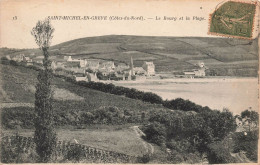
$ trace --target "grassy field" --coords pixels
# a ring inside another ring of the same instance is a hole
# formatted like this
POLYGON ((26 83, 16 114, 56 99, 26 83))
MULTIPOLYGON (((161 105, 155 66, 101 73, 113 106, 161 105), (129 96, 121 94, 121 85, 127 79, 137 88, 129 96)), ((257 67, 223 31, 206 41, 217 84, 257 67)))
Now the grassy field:
MULTIPOLYGON (((189 37, 158 37, 136 36, 111 35, 106 36, 82 38, 62 43, 51 47, 50 51, 52 55, 64 54, 79 55, 82 57, 89 58, 102 59, 115 61, 115 63, 122 62, 130 64, 130 58, 132 55, 135 66, 140 67, 146 61, 153 61, 156 66, 155 68, 156 72, 168 72, 181 71, 189 69, 194 69, 199 62, 203 61, 209 69, 213 68, 218 70, 224 74, 219 76, 227 76, 227 72, 223 73, 222 69, 229 70, 232 72, 231 76, 247 76, 246 73, 237 72, 237 70, 242 69, 248 71, 248 75, 253 76, 257 76, 258 65, 258 59, 257 40, 253 40, 251 41, 227 38, 211 38, 189 37), (247 60, 252 62, 244 64, 247 60), (241 67, 240 63, 244 63, 241 67)), ((10 54, 10 56, 16 55, 22 53, 26 55, 33 53, 40 55, 40 51, 35 49, 27 50, 16 50, 0 49, 0 56, 10 54)))
MULTIPOLYGON (((65 129, 56 129, 58 140, 70 142, 75 143, 74 139, 76 139, 78 143, 89 146, 102 149, 107 150, 123 153, 134 156, 141 156, 147 152, 144 147, 143 142, 136 134, 133 129, 128 126, 90 126, 89 128, 81 129, 75 129, 71 128, 65 129)), ((33 137, 33 130, 27 129, 19 129, 19 135, 27 137, 33 137)), ((10 135, 14 135, 17 130, 2 130, 2 136, 10 135)))
MULTIPOLYGON (((147 112, 151 110, 164 109, 162 105, 151 104, 121 96, 118 96, 97 91, 76 85, 65 81, 59 78, 53 78, 53 85, 55 86, 54 103, 54 111, 64 113, 64 115, 72 114, 80 112, 91 112, 102 106, 114 106, 120 109, 126 109, 133 113, 137 116, 143 112, 147 112)), ((135 124, 126 125, 116 126, 112 125, 102 126, 94 126, 96 125, 85 126, 84 129, 78 129, 74 126, 69 126, 57 127, 57 131, 59 140, 71 141, 75 138, 81 144, 114 151, 121 152, 132 155, 142 155, 145 151, 142 146, 143 142, 130 127, 135 124)), ((1 102, 26 103, 34 103, 34 87, 37 82, 36 75, 37 77, 37 71, 19 66, 4 65, 0 64, 0 72, 3 92, 0 93, 1 102)), ((24 129, 20 127, 16 127, 12 129, 1 129, 2 136, 18 133, 23 136, 33 136, 33 129, 24 129)), ((33 107, 27 110, 33 111, 33 107)), ((12 111, 12 107, 8 110, 12 111)))
MULTIPOLYGON (((79 110, 100 108, 98 107, 103 106, 115 106, 119 108, 128 109, 135 111, 147 110, 152 109, 158 109, 165 108, 162 106, 143 102, 139 100, 130 99, 123 96, 119 96, 101 92, 87 88, 84 88, 74 84, 65 81, 59 78, 54 78, 52 83, 55 87, 56 90, 54 99, 55 99, 54 107, 59 108, 71 109, 71 110, 75 109, 79 110)), ((2 83, 2 87, 6 95, 0 94, 0 101, 4 103, 8 97, 13 102, 17 102, 34 103, 34 94, 33 89, 37 82, 37 72, 31 69, 25 68, 20 66, 16 66, 4 65, 0 64, 0 72, 2 83)))

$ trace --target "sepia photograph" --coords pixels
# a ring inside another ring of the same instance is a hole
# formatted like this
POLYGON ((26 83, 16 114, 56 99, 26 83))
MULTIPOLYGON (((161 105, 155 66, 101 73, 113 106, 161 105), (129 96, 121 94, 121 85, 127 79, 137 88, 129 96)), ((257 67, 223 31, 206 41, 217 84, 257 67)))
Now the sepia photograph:
POLYGON ((239 163, 258 164, 259 116, 259 2, 255 0, 175 0, 54 0, 0 0, 0 99, 1 135, 0 160, 2 164, 46 163, 51 164, 57 163, 98 164, 234 164, 239 163))

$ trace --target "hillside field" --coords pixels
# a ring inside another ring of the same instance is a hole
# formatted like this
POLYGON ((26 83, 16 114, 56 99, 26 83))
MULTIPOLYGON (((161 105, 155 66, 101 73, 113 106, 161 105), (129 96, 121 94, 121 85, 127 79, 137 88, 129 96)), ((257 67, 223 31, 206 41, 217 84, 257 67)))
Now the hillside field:
MULTIPOLYGON (((75 143, 74 139, 80 144, 105 150, 113 151, 126 154, 133 156, 141 156, 147 152, 143 144, 143 140, 139 139, 133 129, 126 126, 91 126, 84 129, 74 129, 70 128, 64 129, 58 129, 56 130, 59 141, 64 141, 68 142, 75 143)), ((33 129, 23 129, 19 131, 19 135, 26 137, 33 137, 33 129)), ((9 136, 15 134, 16 130, 2 130, 2 136, 9 136)))
MULTIPOLYGON (((152 104, 120 96, 105 93, 79 86, 65 81, 59 78, 53 78, 54 94, 54 111, 64 116, 64 119, 68 121, 76 121, 77 116, 85 112, 92 112, 103 106, 110 106, 125 110, 130 113, 132 113, 135 118, 141 118, 141 113, 153 110, 167 109, 160 105, 152 104)), ((114 151, 136 156, 141 156, 147 152, 143 145, 143 140, 139 138, 131 127, 138 124, 141 120, 138 121, 133 121, 133 123, 118 125, 104 125, 100 124, 92 125, 88 125, 81 127, 77 127, 77 125, 68 123, 68 124, 57 126, 58 139, 73 142, 74 138, 81 144, 107 150, 114 151)), ((34 96, 37 72, 31 69, 20 66, 0 65, 1 84, 2 88, 0 95, 0 102, 9 104, 18 103, 29 103, 34 104, 34 96)), ((13 124, 14 128, 4 128, 2 122, 1 136, 12 135, 18 132, 21 136, 33 136, 33 125, 30 117, 33 113, 33 107, 16 107, 14 108, 1 108, 1 114, 4 110, 5 113, 9 111, 8 118, 9 123, 13 124), (25 124, 30 125, 25 128, 23 128, 25 124)))
MULTIPOLYGON (((114 35, 108 35, 110 36, 89 37, 68 41, 51 47, 50 51, 53 56, 62 55, 69 55, 87 58, 96 59, 112 60, 116 63, 130 63, 130 57, 133 57, 134 62, 134 66, 140 67, 146 61, 154 61, 156 72, 165 73, 179 72, 182 71, 196 68, 199 62, 204 62, 207 67, 215 73, 220 76, 257 76, 258 64, 258 49, 257 51, 258 40, 245 40, 226 38, 211 38, 189 37, 158 37, 136 36, 114 35)), ((22 53, 26 55, 33 53, 40 55, 40 51, 36 49, 20 50, 11 50, 2 48, 0 51, 2 55, 9 55, 11 56, 22 53)))

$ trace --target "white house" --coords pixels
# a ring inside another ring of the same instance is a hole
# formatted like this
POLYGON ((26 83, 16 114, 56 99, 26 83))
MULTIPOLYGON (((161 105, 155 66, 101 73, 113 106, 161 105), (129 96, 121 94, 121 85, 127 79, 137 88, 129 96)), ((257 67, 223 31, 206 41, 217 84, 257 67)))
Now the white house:
POLYGON ((32 62, 32 59, 31 58, 27 56, 23 56, 23 62, 32 62))
POLYGON ((38 56, 36 57, 31 60, 35 63, 39 64, 43 64, 43 60, 44 56, 38 56))
POLYGON ((191 71, 184 71, 185 76, 192 77, 190 78, 199 77, 204 77, 206 76, 206 72, 205 72, 207 68, 206 68, 204 63, 202 62, 201 62, 198 64, 199 68, 200 69, 194 69, 191 71))
POLYGON ((154 66, 153 62, 146 62, 146 60, 142 66, 143 68, 146 72, 146 73, 148 76, 155 75, 155 64, 154 66))
POLYGON ((19 54, 21 55, 17 55, 12 58, 12 60, 19 62, 23 61, 24 54, 19 54))
POLYGON ((98 70, 100 66, 99 60, 91 59, 87 59, 86 69, 87 68, 88 68, 92 70, 98 70))
POLYGON ((86 76, 84 75, 86 74, 82 74, 78 73, 74 75, 74 79, 77 81, 87 81, 88 80, 86 76))
POLYGON ((115 69, 115 65, 113 61, 104 61, 100 66, 101 70, 102 69, 112 70, 115 69))
POLYGON ((194 70, 195 76, 198 77, 203 77, 207 74, 205 74, 205 69, 201 68, 201 69, 194 70))
POLYGON ((6 57, 8 60, 12 60, 11 59, 10 55, 6 55, 6 57))
POLYGON ((96 75, 96 73, 87 73, 86 76, 88 81, 92 81, 96 82, 99 81, 99 80, 96 75))

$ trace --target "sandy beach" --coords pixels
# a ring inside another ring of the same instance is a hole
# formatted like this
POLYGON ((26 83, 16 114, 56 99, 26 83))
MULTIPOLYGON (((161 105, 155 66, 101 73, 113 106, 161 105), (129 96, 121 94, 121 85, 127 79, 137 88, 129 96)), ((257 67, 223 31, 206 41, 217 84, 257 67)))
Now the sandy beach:
POLYGON ((238 114, 244 110, 250 107, 255 110, 258 110, 258 78, 244 78, 223 77, 219 78, 200 78, 190 79, 186 78, 166 79, 149 79, 133 81, 106 81, 106 83, 112 83, 118 86, 122 86, 130 88, 134 88, 143 91, 156 93, 164 99, 171 100, 171 99, 180 98, 187 99, 192 101, 203 106, 208 106, 213 109, 223 110, 223 108, 227 108, 235 114, 238 114))

